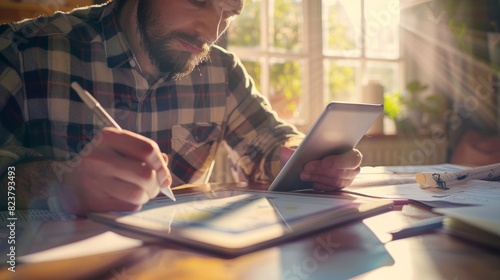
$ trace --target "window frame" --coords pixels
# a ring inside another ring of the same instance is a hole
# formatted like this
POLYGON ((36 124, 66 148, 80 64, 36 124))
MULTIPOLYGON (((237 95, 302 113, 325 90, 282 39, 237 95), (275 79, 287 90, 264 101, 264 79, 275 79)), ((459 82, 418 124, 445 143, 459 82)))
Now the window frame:
MULTIPOLYGON (((360 101, 360 93, 363 85, 368 62, 384 62, 397 63, 399 67, 399 82, 400 88, 404 83, 404 68, 401 29, 399 27, 399 55, 396 59, 380 58, 367 58, 365 52, 365 35, 361 39, 361 53, 359 57, 345 57, 323 53, 323 13, 321 0, 302 0, 303 20, 302 36, 303 40, 303 51, 295 53, 273 50, 269 43, 268 27, 273 23, 268 16, 261 16, 260 33, 266 36, 260 36, 259 50, 232 46, 228 43, 228 49, 236 54, 243 60, 247 59, 254 60, 257 56, 261 65, 260 89, 262 94, 267 97, 271 84, 270 67, 273 59, 284 59, 288 61, 298 61, 302 66, 302 92, 300 102, 300 121, 293 123, 302 131, 307 131, 320 113, 317 109, 325 106, 328 91, 324 82, 324 61, 347 60, 357 61, 360 66, 357 74, 360 78, 355 78, 356 88, 355 99, 360 101)), ((365 27, 366 21, 364 7, 365 0, 359 0, 361 4, 361 11, 362 18, 361 27, 361 34, 365 34, 365 27)), ((269 15, 269 0, 260 0, 261 15, 269 15)))

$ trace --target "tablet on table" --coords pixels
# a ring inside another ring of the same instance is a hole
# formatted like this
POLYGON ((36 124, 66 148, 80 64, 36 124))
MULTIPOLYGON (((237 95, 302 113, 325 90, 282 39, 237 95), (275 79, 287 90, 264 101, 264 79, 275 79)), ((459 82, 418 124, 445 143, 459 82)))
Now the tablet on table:
POLYGON ((326 195, 233 189, 177 196, 176 203, 165 197, 150 200, 139 212, 125 212, 93 213, 88 216, 96 221, 152 235, 175 243, 225 256, 236 256, 274 245, 282 241, 353 220, 390 210, 393 202, 384 200, 358 199, 326 195))

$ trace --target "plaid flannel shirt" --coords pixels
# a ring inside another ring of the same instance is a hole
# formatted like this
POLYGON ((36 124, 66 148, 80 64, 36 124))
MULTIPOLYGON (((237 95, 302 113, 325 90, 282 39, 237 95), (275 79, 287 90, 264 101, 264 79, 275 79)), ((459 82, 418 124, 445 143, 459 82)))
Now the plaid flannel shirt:
POLYGON ((0 170, 5 171, 7 167, 23 160, 39 157, 64 161, 57 166, 58 172, 65 172, 78 166, 78 154, 104 126, 70 87, 71 82, 76 81, 93 95, 122 128, 138 133, 156 141, 163 152, 169 155, 171 172, 184 183, 207 182, 217 149, 222 145, 228 149, 233 168, 241 179, 252 181, 268 181, 275 177, 280 168, 277 147, 297 145, 302 136, 294 127, 281 121, 271 109, 268 102, 256 89, 253 82, 236 56, 217 46, 212 47, 208 61, 201 64, 187 77, 173 81, 165 74, 153 82, 146 80, 119 25, 116 10, 112 2, 101 6, 94 6, 75 10, 70 13, 57 13, 51 16, 0 26, 0 170))

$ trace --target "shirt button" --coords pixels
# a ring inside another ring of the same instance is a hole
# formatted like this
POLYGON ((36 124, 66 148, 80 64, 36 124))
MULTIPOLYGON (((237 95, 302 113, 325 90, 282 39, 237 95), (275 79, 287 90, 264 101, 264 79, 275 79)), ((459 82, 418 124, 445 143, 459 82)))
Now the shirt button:
POLYGON ((131 66, 132 67, 136 67, 136 62, 134 60, 130 60, 130 62, 129 62, 131 66))

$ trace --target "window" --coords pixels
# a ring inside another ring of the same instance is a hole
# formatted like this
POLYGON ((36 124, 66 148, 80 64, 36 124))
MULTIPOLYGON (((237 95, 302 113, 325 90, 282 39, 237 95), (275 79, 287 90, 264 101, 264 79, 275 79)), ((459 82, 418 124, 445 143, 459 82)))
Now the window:
POLYGON ((362 101, 362 87, 370 80, 378 80, 387 92, 399 89, 402 81, 401 70, 399 31, 399 0, 247 0, 242 14, 231 25, 228 32, 228 49, 238 54, 260 91, 267 96, 280 116, 294 123, 305 132, 320 112, 317 108, 321 108, 331 101, 362 101))

